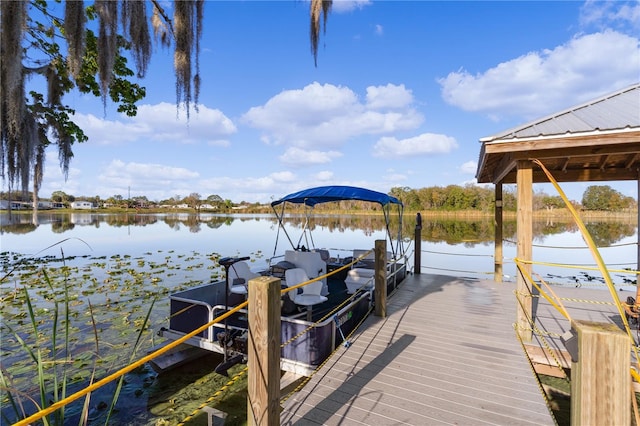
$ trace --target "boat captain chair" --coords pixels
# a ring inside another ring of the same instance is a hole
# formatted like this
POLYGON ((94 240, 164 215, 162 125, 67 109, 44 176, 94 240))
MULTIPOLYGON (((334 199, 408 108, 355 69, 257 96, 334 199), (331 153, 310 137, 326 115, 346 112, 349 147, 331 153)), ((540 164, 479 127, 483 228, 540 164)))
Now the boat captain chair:
MULTIPOLYGON (((306 306, 307 310, 307 321, 312 322, 312 312, 313 306, 324 302, 329 299, 321 294, 323 284, 322 281, 316 281, 302 287, 303 292, 300 294, 294 291, 288 293, 295 304, 302 306, 306 306)), ((305 270, 301 268, 294 268, 285 271, 285 276, 286 286, 291 287, 310 280, 309 279, 305 270)))
POLYGON ((248 293, 248 281, 261 275, 251 271, 246 261, 240 261, 231 265, 228 272, 229 274, 229 290, 231 293, 244 295, 246 297, 248 293))

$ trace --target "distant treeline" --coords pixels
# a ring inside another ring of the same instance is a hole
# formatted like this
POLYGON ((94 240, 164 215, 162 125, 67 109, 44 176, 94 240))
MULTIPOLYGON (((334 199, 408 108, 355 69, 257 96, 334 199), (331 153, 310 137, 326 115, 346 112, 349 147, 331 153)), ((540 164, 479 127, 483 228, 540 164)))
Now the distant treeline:
MULTIPOLYGON (((409 211, 471 211, 492 212, 494 208, 495 196, 494 189, 470 185, 462 186, 451 185, 444 187, 428 187, 417 189, 396 187, 391 189, 390 194, 400 199, 409 211)), ((636 200, 624 195, 607 185, 596 185, 587 187, 580 202, 572 200, 573 206, 581 210, 609 211, 614 212, 628 210, 637 208, 636 200)), ((533 197, 533 210, 548 210, 561 209, 567 207, 559 195, 554 196, 541 192, 534 192, 533 197)), ((503 187, 502 202, 504 211, 516 211, 517 203, 515 188, 503 187)))
MULTIPOLYGON (((405 211, 412 212, 443 212, 490 213, 494 211, 495 195, 494 189, 469 184, 465 186, 454 185, 425 187, 418 189, 406 187, 393 187, 389 193, 402 201, 405 211)), ((137 196, 127 199, 118 194, 103 200, 98 197, 75 196, 59 191, 52 193, 51 200, 69 207, 72 201, 90 201, 95 208, 126 209, 132 208, 141 209, 162 209, 173 208, 196 211, 240 212, 251 213, 261 212, 268 213, 272 211, 269 204, 253 203, 242 201, 238 203, 223 199, 215 193, 204 198, 199 193, 192 193, 185 197, 176 196, 163 201, 149 201, 146 196, 137 196)), ((594 185, 586 188, 580 201, 572 200, 573 206, 580 210, 589 211, 624 212, 637 209, 636 199, 624 195, 607 185, 594 185)), ((330 203, 315 206, 315 211, 367 212, 380 212, 380 205, 356 201, 344 201, 339 203, 330 203)), ((559 195, 549 195, 543 192, 534 192, 533 197, 533 207, 535 211, 552 211, 566 208, 565 204, 559 195)), ((515 186, 504 186, 502 197, 503 210, 507 212, 516 211, 517 201, 515 186)), ((0 200, 31 200, 31 194, 1 192, 0 200)), ((303 210, 304 206, 292 206, 292 210, 303 210)))

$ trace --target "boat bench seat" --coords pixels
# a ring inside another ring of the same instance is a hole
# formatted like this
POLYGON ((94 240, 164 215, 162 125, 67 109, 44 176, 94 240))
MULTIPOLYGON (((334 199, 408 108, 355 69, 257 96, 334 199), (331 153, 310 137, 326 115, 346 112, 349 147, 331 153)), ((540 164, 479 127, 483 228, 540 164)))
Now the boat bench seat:
POLYGON ((358 268, 354 268, 349 270, 346 277, 345 282, 347 289, 347 293, 351 294, 355 293, 358 289, 364 286, 364 289, 369 289, 373 288, 375 269, 358 268))

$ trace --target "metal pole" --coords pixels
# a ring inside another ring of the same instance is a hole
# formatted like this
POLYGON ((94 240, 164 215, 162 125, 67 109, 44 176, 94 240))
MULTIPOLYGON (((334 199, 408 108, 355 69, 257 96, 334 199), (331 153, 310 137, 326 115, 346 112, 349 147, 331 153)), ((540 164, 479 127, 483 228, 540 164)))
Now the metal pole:
POLYGON ((414 274, 421 274, 421 236, 422 222, 421 213, 418 212, 416 216, 416 222, 414 238, 414 244, 415 248, 414 257, 414 274))

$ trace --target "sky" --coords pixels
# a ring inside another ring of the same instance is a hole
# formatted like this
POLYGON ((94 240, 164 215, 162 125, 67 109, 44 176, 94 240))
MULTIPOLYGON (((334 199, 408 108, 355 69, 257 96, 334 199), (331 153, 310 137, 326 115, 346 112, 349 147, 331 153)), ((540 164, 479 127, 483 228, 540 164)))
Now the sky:
MULTIPOLYGON (((303 188, 325 185, 355 185, 386 192, 395 187, 421 187, 474 184, 480 149, 480 139, 583 103, 640 82, 640 1, 444 1, 335 1, 321 36, 316 67, 309 42, 309 5, 308 1, 206 1, 201 44, 201 88, 198 110, 187 119, 184 108, 177 108, 171 51, 156 46, 146 77, 140 81, 148 90, 133 119, 117 113, 111 103, 105 109, 99 99, 73 92, 63 101, 76 110, 75 121, 84 130, 90 141, 75 145, 67 181, 61 173, 56 150, 48 152, 41 197, 58 190, 77 196, 143 196, 156 201, 198 193, 203 199, 214 194, 234 202, 268 202, 303 188)), ((625 195, 637 198, 637 182, 606 182, 625 195)), ((585 189, 593 183, 562 184, 570 198, 579 201, 585 189)), ((556 195, 551 185, 537 185, 536 190, 556 195)), ((167 12, 171 14, 171 2, 164 2, 167 12)))

